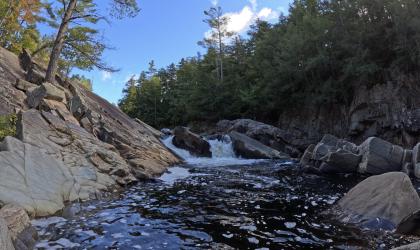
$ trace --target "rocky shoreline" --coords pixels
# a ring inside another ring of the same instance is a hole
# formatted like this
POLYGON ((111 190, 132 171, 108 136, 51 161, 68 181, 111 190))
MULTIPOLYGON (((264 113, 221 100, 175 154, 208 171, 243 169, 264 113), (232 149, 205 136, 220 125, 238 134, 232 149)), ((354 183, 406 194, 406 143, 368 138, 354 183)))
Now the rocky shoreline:
MULTIPOLYGON (((10 204, 19 206, 19 214, 27 213, 31 217, 52 215, 60 212, 70 202, 102 197, 102 193, 115 190, 136 182, 139 179, 150 178, 161 174, 170 166, 180 162, 180 159, 167 150, 156 136, 156 132, 151 127, 130 118, 113 105, 93 93, 82 88, 79 84, 56 77, 57 83, 42 82, 45 69, 32 60, 29 54, 24 51, 19 58, 7 50, 0 48, 0 115, 17 114, 16 137, 6 137, 0 144, 0 203, 4 209, 10 204)), ((30 228, 30 223, 11 231, 17 223, 23 223, 18 217, 8 221, 5 213, 0 212, 0 217, 5 218, 6 222, 0 220, 0 228, 4 229, 5 222, 12 233, 2 230, 0 239, 4 241, 1 245, 10 246, 10 237, 17 249, 24 249, 22 243, 29 249, 33 249, 33 241, 28 240, 18 243, 17 239, 30 228)))
MULTIPOLYGON (((359 145, 337 137, 327 134, 316 144, 310 144, 302 155, 299 150, 303 145, 290 134, 283 130, 263 123, 245 119, 232 121, 222 120, 216 125, 219 136, 228 133, 234 142, 238 137, 241 142, 237 144, 233 143, 234 150, 239 155, 245 158, 281 159, 281 157, 270 155, 270 151, 285 152, 296 155, 301 155, 299 164, 303 174, 330 175, 336 175, 340 178, 339 174, 356 174, 369 177, 353 188, 331 209, 341 221, 358 225, 359 227, 386 230, 395 230, 397 234, 414 235, 420 235, 420 226, 417 222, 420 211, 420 198, 409 177, 420 178, 419 143, 412 148, 406 149, 377 137, 369 137, 359 145), (245 150, 258 143, 258 150, 245 150)), ((174 140, 189 140, 187 135, 174 133, 174 140)), ((184 133, 186 131, 197 140, 198 136, 184 128, 184 133)), ((185 149, 193 151, 195 149, 185 147, 185 149)), ((287 158, 291 158, 287 154, 283 154, 287 158)), ((415 244, 408 247, 418 247, 415 244)), ((212 135, 209 137, 217 137, 218 135, 212 135)))

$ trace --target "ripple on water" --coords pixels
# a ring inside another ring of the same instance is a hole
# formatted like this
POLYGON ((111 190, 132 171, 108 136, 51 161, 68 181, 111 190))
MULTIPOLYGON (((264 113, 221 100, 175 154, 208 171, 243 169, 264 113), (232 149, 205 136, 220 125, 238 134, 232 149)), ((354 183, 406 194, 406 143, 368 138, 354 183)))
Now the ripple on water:
POLYGON ((82 204, 81 212, 70 220, 58 217, 31 221, 41 233, 37 248, 44 249, 72 248, 77 249, 180 249, 207 249, 211 248, 226 249, 230 247, 242 249, 290 249, 359 247, 360 248, 388 248, 408 241, 383 231, 368 231, 345 225, 334 220, 324 213, 330 207, 358 181, 353 178, 335 178, 311 176, 303 176, 294 169, 294 165, 288 162, 261 162, 250 166, 199 167, 188 165, 172 169, 174 177, 163 176, 160 181, 144 182, 130 188, 126 192, 101 201, 94 201, 82 204))

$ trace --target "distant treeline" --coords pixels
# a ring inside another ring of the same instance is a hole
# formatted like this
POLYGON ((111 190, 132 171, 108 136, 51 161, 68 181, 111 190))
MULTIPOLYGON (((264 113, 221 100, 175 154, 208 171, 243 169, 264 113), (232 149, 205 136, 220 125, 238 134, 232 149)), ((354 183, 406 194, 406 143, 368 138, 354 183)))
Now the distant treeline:
POLYGON ((351 101, 353 90, 361 86, 370 86, 397 79, 401 74, 418 80, 420 64, 420 0, 331 0, 327 1, 307 0, 296 0, 290 7, 288 16, 281 16, 276 24, 258 21, 252 26, 246 39, 230 34, 223 27, 227 22, 220 9, 213 8, 206 12, 206 21, 213 29, 213 34, 201 43, 207 48, 206 54, 184 59, 163 69, 156 70, 152 62, 149 71, 142 73, 138 79, 131 79, 124 90, 124 96, 119 104, 123 111, 133 117, 137 117, 152 125, 159 127, 187 124, 191 122, 214 122, 220 119, 228 119, 244 117, 275 123, 282 112, 305 105, 333 104, 346 105, 351 101), (221 30, 215 29, 219 23, 221 30))

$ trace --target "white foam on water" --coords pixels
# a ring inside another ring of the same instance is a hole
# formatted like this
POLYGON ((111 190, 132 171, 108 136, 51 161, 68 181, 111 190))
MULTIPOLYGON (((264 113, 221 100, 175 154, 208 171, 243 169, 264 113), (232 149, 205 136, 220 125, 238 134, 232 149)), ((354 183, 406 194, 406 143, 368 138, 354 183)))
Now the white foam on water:
POLYGON ((53 216, 53 217, 37 219, 32 220, 31 223, 34 227, 45 228, 52 224, 55 224, 64 222, 68 221, 65 218, 53 216))
POLYGON ((166 183, 170 185, 174 184, 177 180, 186 178, 187 177, 191 175, 191 174, 188 169, 180 167, 173 167, 169 169, 168 170, 168 171, 162 175, 159 179, 166 183))
POLYGON ((229 136, 224 136, 223 140, 209 140, 210 148, 211 153, 212 151, 212 157, 198 157, 191 155, 189 151, 182 149, 176 147, 172 142, 174 136, 170 136, 161 141, 165 144, 164 145, 175 153, 180 157, 185 160, 185 162, 191 165, 198 166, 217 166, 240 165, 247 165, 255 163, 265 161, 260 159, 243 159, 236 156, 233 149, 232 143, 229 136))

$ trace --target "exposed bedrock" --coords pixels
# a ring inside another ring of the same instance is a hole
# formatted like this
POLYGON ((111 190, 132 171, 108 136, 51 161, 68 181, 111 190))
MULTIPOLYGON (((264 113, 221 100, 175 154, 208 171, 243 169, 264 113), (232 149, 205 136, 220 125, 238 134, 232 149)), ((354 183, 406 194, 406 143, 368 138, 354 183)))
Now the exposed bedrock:
MULTIPOLYGON (((159 140, 160 132, 142 122, 133 120, 107 101, 93 93, 82 88, 78 83, 65 81, 58 76, 55 83, 44 82, 42 78, 45 72, 44 68, 32 60, 29 54, 25 52, 19 58, 0 47, 0 114, 18 114, 17 137, 8 137, 0 143, 0 205, 9 204, 19 205, 31 216, 44 216, 53 214, 63 209, 65 202, 99 197, 102 192, 125 186, 136 181, 140 178, 150 178, 163 173, 169 166, 181 162, 159 140)), ((1 240, 6 241, 8 236, 1 231, 1 240)))
POLYGON ((362 86, 356 88, 350 97, 349 104, 338 103, 315 105, 309 103, 286 109, 284 113, 280 115, 277 126, 288 132, 300 135, 306 147, 311 144, 315 144, 326 134, 332 134, 338 137, 347 139, 352 142, 359 144, 371 137, 379 137, 393 144, 401 146, 405 148, 413 148, 420 140, 420 100, 418 97, 420 94, 420 86, 417 80, 403 77, 395 77, 397 80, 377 84, 370 87, 362 86))

